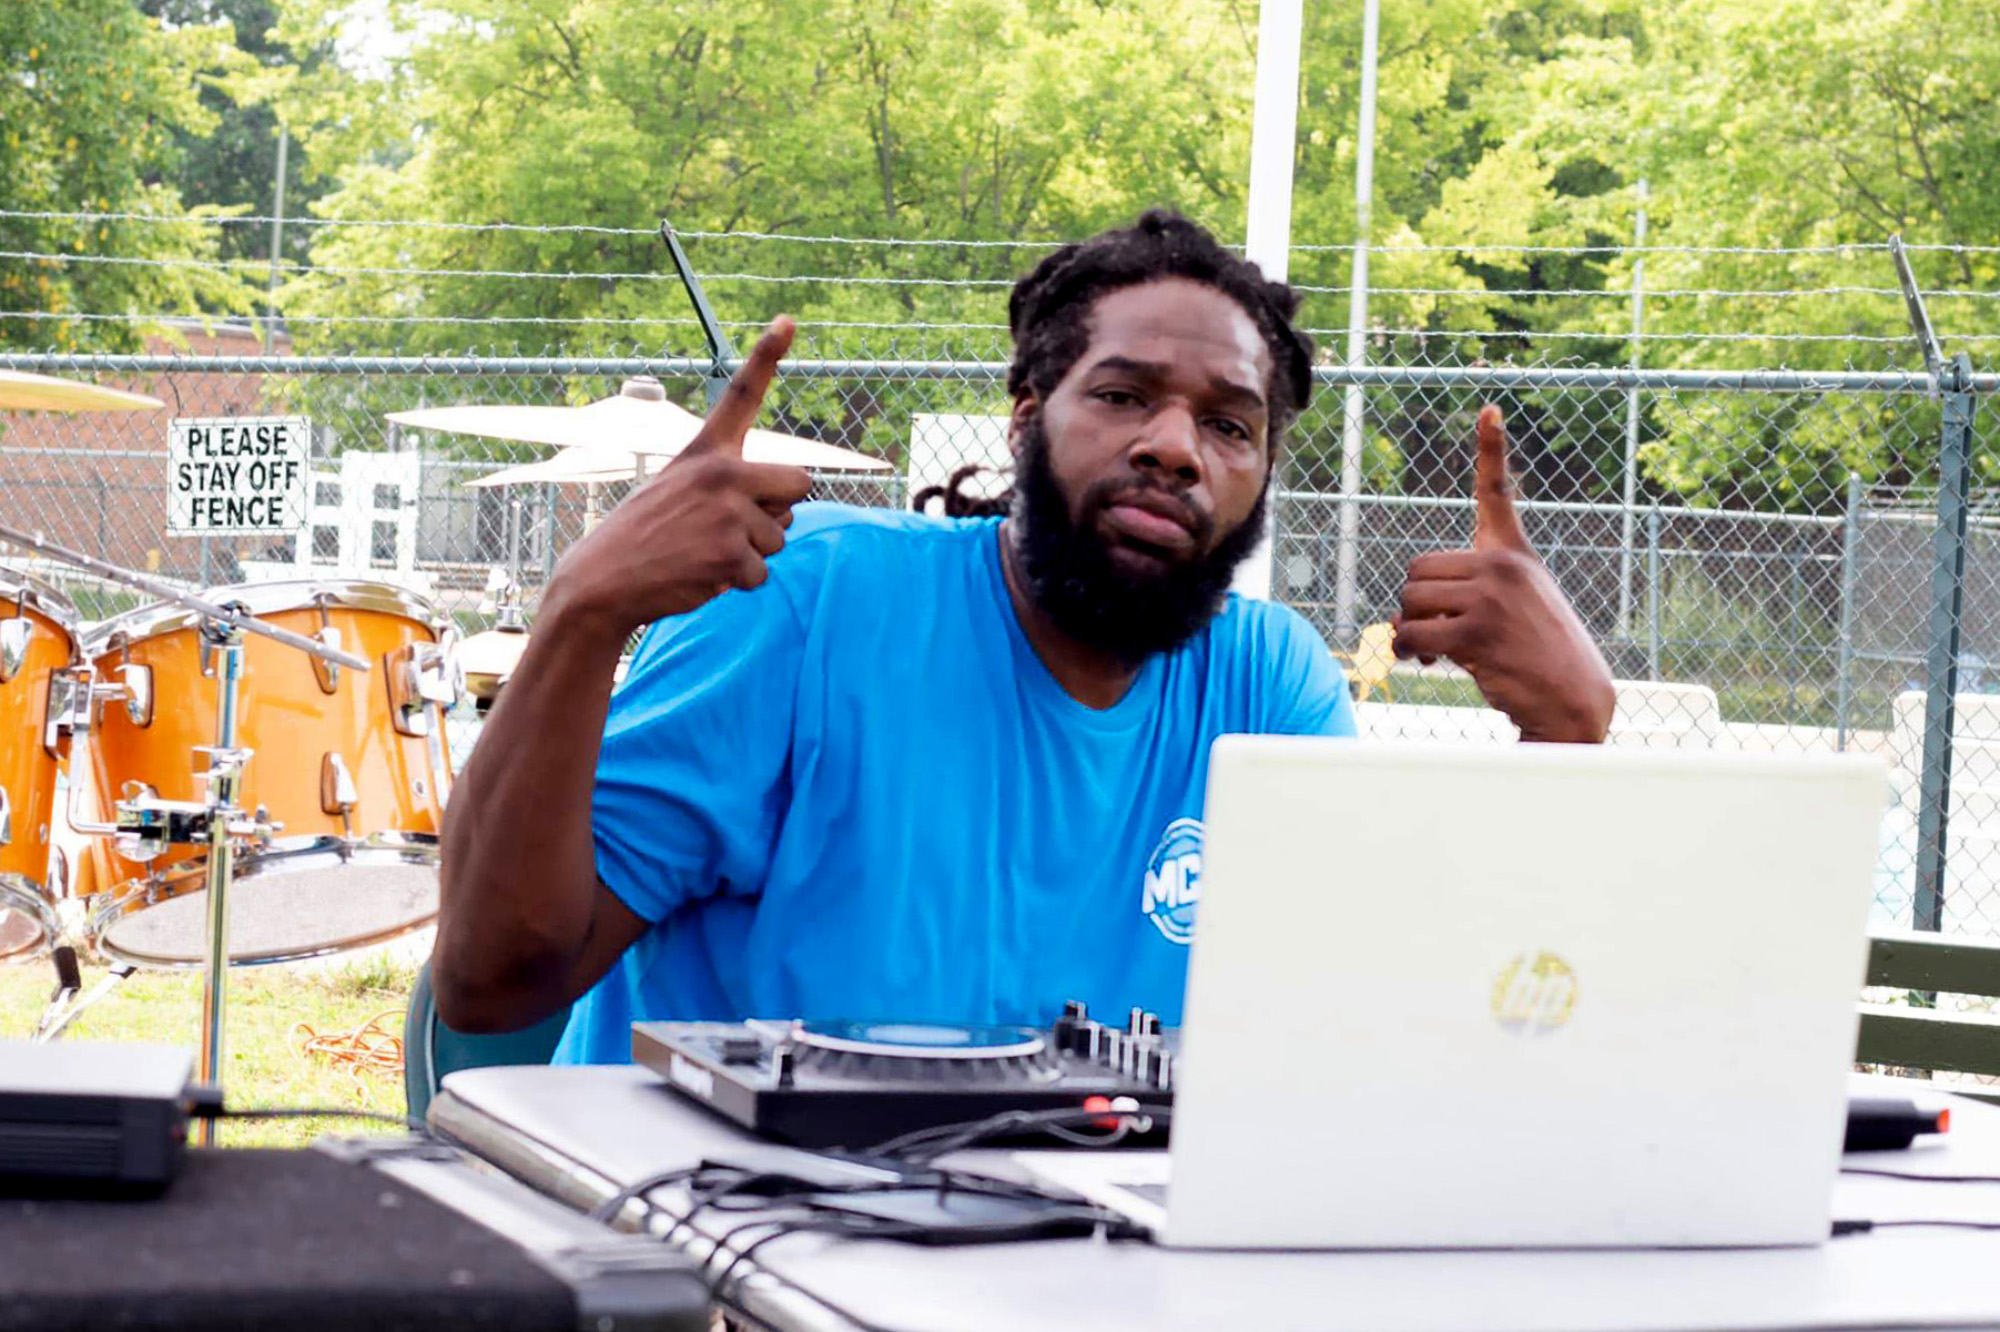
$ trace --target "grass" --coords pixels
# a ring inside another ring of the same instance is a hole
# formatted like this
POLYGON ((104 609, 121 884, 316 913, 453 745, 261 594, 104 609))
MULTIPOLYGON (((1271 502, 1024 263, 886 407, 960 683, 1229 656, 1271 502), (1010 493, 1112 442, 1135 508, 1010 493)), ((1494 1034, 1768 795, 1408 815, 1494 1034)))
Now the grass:
MULTIPOLYGON (((231 1108, 346 1107, 402 1115, 405 1103, 401 1079, 369 1071, 358 1072, 300 1052, 296 1025, 303 1023, 322 1035, 353 1030, 386 1010, 394 1013, 382 1024, 400 1036, 403 1010, 415 976, 412 967, 376 956, 323 968, 263 967, 232 970, 226 993, 223 1087, 231 1108)), ((198 1050, 203 985, 198 973, 139 972, 86 1011, 68 1029, 61 1039, 179 1046, 198 1050)), ((217 1133, 218 1144, 237 1147, 300 1147, 325 1133, 382 1133, 395 1131, 388 1125, 365 1120, 328 1117, 224 1124, 217 1133)), ((26 1039, 40 1018, 55 979, 45 959, 0 968, 0 1038, 26 1039)), ((102 966, 85 964, 85 990, 106 974, 102 966)))

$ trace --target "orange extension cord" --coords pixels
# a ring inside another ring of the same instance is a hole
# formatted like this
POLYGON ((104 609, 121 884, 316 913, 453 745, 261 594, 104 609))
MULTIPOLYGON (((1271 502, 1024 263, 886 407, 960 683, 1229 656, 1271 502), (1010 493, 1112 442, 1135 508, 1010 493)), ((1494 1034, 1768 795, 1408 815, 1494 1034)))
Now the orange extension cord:
POLYGON ((320 1033, 305 1022, 296 1023, 290 1035, 295 1054, 302 1059, 320 1059, 347 1070, 359 1083, 366 1072, 400 1080, 404 1067, 404 1047, 399 1031, 403 1014, 400 1009, 390 1009, 377 1014, 359 1027, 348 1031, 320 1033))

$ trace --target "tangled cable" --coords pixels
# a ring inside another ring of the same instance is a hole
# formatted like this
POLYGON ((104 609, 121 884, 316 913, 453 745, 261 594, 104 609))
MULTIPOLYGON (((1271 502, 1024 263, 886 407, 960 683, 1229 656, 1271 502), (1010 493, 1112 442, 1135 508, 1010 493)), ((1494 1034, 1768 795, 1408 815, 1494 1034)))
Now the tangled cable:
POLYGON ((404 1070, 404 1048, 400 1033, 401 1009, 390 1009, 376 1014, 359 1027, 347 1031, 320 1033, 305 1022, 295 1023, 290 1036, 295 1055, 300 1059, 319 1058, 348 1071, 359 1083, 365 1072, 400 1080, 404 1070))

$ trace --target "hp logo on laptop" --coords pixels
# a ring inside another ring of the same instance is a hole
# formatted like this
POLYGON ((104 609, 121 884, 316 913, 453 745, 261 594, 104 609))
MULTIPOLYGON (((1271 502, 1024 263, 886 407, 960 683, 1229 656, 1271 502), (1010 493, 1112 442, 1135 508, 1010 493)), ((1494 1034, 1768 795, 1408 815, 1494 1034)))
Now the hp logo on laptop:
POLYGON ((1518 1035, 1533 1036, 1549 1033, 1567 1024, 1574 1012, 1579 986, 1573 969, 1560 957, 1548 951, 1527 951, 1516 955, 1500 970, 1493 983, 1490 1004, 1493 1015, 1503 1028, 1518 1035))

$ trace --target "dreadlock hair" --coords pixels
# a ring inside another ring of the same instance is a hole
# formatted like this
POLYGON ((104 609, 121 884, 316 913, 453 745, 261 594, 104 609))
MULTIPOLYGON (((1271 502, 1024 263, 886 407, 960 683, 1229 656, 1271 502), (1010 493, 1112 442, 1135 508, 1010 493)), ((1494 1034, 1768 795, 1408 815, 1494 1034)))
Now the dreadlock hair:
POLYGON ((1005 496, 997 500, 962 493, 961 487, 974 477, 991 469, 975 462, 955 469, 944 483, 931 485, 918 491, 912 501, 913 511, 927 514, 933 501, 942 501, 946 517, 965 517, 1004 513, 1009 501, 1005 496))
MULTIPOLYGON (((1169 278, 1183 278, 1206 284, 1232 298, 1253 319, 1270 352, 1267 437, 1273 462, 1284 434, 1311 396, 1312 343, 1293 323, 1299 296, 1286 284, 1267 280, 1254 264, 1231 253, 1201 226, 1170 210, 1152 208, 1131 225, 1056 249, 1015 285, 1009 299, 1009 324, 1015 347, 1007 382, 1011 396, 1030 390, 1045 400, 1083 355, 1090 341, 1089 317, 1099 298, 1115 290, 1169 278)), ((917 498, 922 511, 932 498, 942 498, 946 517, 1002 516, 1011 509, 1011 493, 990 499, 963 493, 960 485, 982 468, 961 468, 944 487, 930 487, 917 498)))

